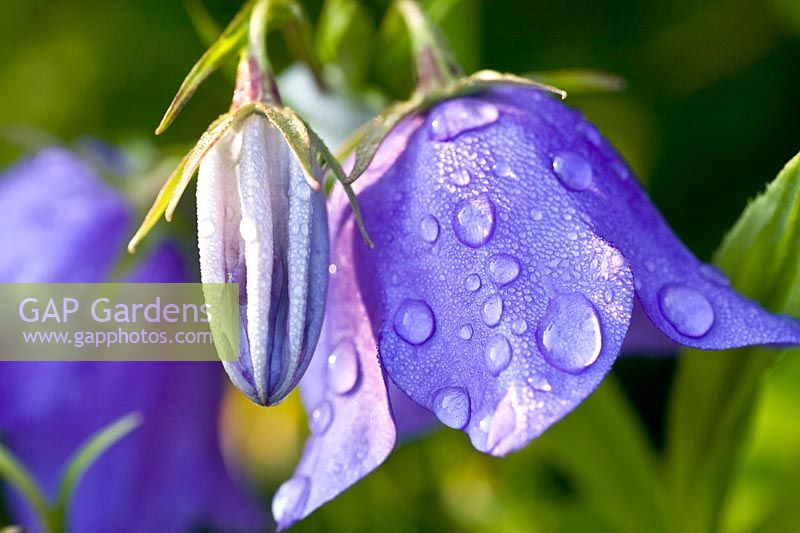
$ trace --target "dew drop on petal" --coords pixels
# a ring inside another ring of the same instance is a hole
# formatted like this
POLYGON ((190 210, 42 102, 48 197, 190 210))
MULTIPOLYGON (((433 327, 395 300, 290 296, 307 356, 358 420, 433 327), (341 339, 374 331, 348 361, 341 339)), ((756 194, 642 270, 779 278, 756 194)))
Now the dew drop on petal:
POLYGON ((213 235, 215 231, 215 227, 213 222, 208 219, 203 219, 198 222, 198 235, 201 237, 209 237, 213 235))
POLYGON ((543 216, 543 212, 541 210, 535 209, 530 212, 531 217, 534 221, 538 221, 542 220, 543 216))
POLYGON ((304 476, 296 476, 283 483, 278 489, 272 502, 272 509, 273 515, 278 524, 286 523, 296 520, 304 511, 309 494, 310 482, 308 478, 304 476))
POLYGON ((630 172, 625 164, 618 161, 611 165, 617 175, 622 181, 627 180, 630 176, 630 172))
POLYGON ((585 121, 578 124, 577 128, 582 135, 593 145, 596 147, 600 147, 602 144, 602 136, 594 125, 585 121))
POLYGON ((449 427, 456 429, 461 429, 465 427, 469 421, 470 415, 470 399, 468 394, 463 388, 457 387, 446 387, 436 392, 433 401, 434 413, 441 422, 449 427))
POLYGON ((516 335, 522 335, 528 330, 528 325, 525 319, 521 318, 517 318, 512 322, 511 327, 512 332, 516 335))
POLYGON ((659 304, 661 312, 677 331, 686 336, 696 338, 704 336, 711 328, 715 319, 714 309, 708 299, 698 291, 682 284, 668 284, 662 288, 659 294, 659 304))
POLYGON ((508 254, 502 253, 498 253, 489 257, 486 262, 486 272, 490 280, 501 286, 509 283, 513 281, 518 277, 520 270, 520 266, 518 260, 514 257, 508 254))
POLYGON ((707 280, 720 286, 726 287, 730 286, 730 281, 724 272, 715 266, 710 264, 702 264, 699 268, 700 274, 707 280))
POLYGON ((536 376, 528 378, 528 382, 531 387, 536 390, 544 392, 549 392, 552 390, 552 386, 544 375, 538 374, 536 376))
POLYGON ((248 218, 242 218, 239 229, 241 237, 245 242, 254 242, 257 238, 257 231, 255 223, 252 219, 248 218))
POLYGON ((319 435, 327 431, 331 424, 333 419, 333 405, 327 400, 322 402, 312 410, 309 420, 309 423, 312 433, 319 435))
POLYGON ((484 353, 486 364, 493 376, 497 376, 507 368, 511 362, 513 350, 510 343, 505 336, 498 334, 489 338, 485 346, 484 353))
POLYGON ((420 222, 420 234, 423 240, 429 243, 435 243, 439 236, 440 228, 438 220, 432 215, 425 215, 420 222))
POLYGON ((467 170, 462 168, 458 168, 449 173, 447 177, 449 181, 455 185, 460 186, 465 186, 469 184, 471 180, 470 174, 467 170))
POLYGON ((495 205, 485 193, 462 202, 455 208, 453 224, 455 235, 461 242, 473 248, 477 248, 483 245, 491 239, 495 226, 495 205))
POLYGON ((438 141, 448 141, 465 132, 488 125, 496 121, 499 116, 498 108, 490 103, 476 99, 460 98, 445 102, 435 107, 431 113, 430 132, 432 138, 438 141))
POLYGON ((435 330, 435 318, 433 312, 428 304, 422 300, 406 299, 401 303, 396 312, 394 318, 394 328, 397 334, 405 341, 413 345, 420 345, 426 342, 433 334, 435 330))
POLYGON ((599 318, 592 303, 580 294, 560 295, 550 301, 544 316, 537 329, 537 341, 546 361, 553 367, 569 373, 578 373, 586 369, 596 361, 601 351, 602 339, 599 318))
POLYGON ((493 167, 494 172, 501 177, 516 177, 511 167, 508 162, 500 158, 493 167))
POLYGON ((481 285, 481 280, 478 274, 469 274, 465 279, 464 285, 466 290, 471 291, 469 292, 474 292, 480 289, 481 285))
POLYGON ((470 340, 472 338, 473 334, 473 329, 471 325, 468 324, 464 324, 459 330, 459 335, 462 339, 466 340, 470 340))
POLYGON ((494 295, 487 299, 484 303, 481 310, 481 315, 484 322, 487 326, 492 327, 496 326, 500 321, 503 310, 503 301, 499 295, 494 295))
POLYGON ((568 189, 575 191, 581 191, 585 190, 591 186, 593 179, 593 172, 588 162, 582 157, 572 152, 562 152, 555 157, 552 164, 557 177, 562 184, 568 189))
POLYGON ((351 341, 345 340, 337 346, 329 356, 327 362, 328 380, 328 384, 333 391, 339 394, 346 394, 352 391, 355 387, 358 381, 360 374, 360 364, 356 348, 351 341))

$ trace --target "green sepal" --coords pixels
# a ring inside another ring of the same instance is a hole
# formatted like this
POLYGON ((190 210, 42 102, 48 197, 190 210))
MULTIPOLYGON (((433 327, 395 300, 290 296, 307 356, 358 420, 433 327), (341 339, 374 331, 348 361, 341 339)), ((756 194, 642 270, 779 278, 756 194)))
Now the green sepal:
POLYGON ((382 142, 403 119, 413 114, 425 111, 437 102, 468 94, 479 92, 495 85, 515 85, 545 90, 558 95, 563 99, 568 95, 565 91, 543 83, 511 74, 505 74, 489 70, 482 70, 447 86, 441 89, 423 92, 418 91, 408 100, 392 104, 368 123, 355 150, 355 163, 349 175, 343 183, 350 184, 356 181, 368 167, 382 142))
POLYGON ((255 2, 254 0, 248 0, 244 6, 210 47, 206 51, 192 68, 182 83, 155 132, 157 136, 166 130, 200 85, 209 75, 219 68, 222 63, 238 53, 246 43, 248 30, 249 18, 255 2))
POLYGON ((560 87, 572 95, 593 94, 599 93, 618 92, 622 91, 628 86, 625 79, 614 74, 602 71, 589 69, 557 69, 553 70, 532 72, 523 75, 527 79, 554 86, 560 87))
MULTIPOLYGON (((774 348, 749 347, 744 349, 709 352, 687 351, 681 359, 674 383, 669 412, 665 479, 670 508, 675 511, 676 529, 689 532, 720 530, 722 512, 730 491, 732 477, 742 456, 764 376, 784 352, 774 348)), ((724 240, 714 262, 729 275, 733 285, 744 294, 759 301, 770 310, 800 316, 800 154, 788 163, 764 193, 751 202, 724 240)))
POLYGON ((374 244, 370 239, 365 228, 356 197, 349 183, 346 182, 346 176, 339 163, 322 140, 305 122, 302 118, 290 108, 273 106, 261 103, 252 104, 256 111, 264 115, 280 131, 300 162, 310 186, 317 191, 324 185, 317 180, 314 171, 317 156, 343 186, 350 202, 360 232, 362 237, 370 248, 374 248, 374 244))
POLYGON ((129 242, 127 247, 127 251, 132 254, 136 252, 136 247, 151 230, 165 213, 167 205, 175 192, 182 175, 188 158, 188 153, 181 161, 166 181, 159 191, 153 204, 147 213, 141 225, 129 242))
POLYGON ((309 184, 314 190, 320 190, 323 185, 315 175, 315 159, 318 155, 331 171, 344 186, 354 211, 359 228, 368 246, 372 244, 366 233, 354 195, 338 162, 323 142, 294 111, 286 107, 282 107, 261 102, 254 102, 243 106, 233 113, 222 115, 208 128, 197 143, 181 162, 165 183, 140 227, 128 245, 128 252, 133 253, 138 244, 154 226, 162 215, 170 222, 184 192, 206 154, 230 129, 252 114, 257 113, 263 116, 278 129, 300 163, 309 184))

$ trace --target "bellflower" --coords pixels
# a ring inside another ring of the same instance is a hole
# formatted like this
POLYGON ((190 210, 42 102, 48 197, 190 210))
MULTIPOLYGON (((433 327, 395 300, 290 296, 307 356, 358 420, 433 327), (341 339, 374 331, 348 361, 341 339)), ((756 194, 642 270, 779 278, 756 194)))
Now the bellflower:
MULTIPOLYGON (((143 424, 100 456, 79 484, 69 507, 68 531, 186 531, 194 527, 256 527, 263 521, 256 505, 246 499, 228 475, 219 447, 217 419, 223 392, 222 374, 215 363, 0 362, 0 439, 35 476, 52 498, 65 463, 78 447, 102 427, 136 410, 143 415, 143 424)), ((87 166, 64 149, 47 149, 0 175, 0 206, 4 213, 0 226, 0 282, 104 282, 122 255, 132 211, 123 197, 101 182, 87 166)), ((162 242, 126 275, 127 282, 182 282, 191 280, 174 245, 162 242)), ((9 513, 14 522, 36 532, 37 523, 28 507, 11 488, 5 488, 9 513)))
POLYGON ((310 360, 321 328, 327 284, 328 252, 327 225, 324 191, 312 189, 299 162, 279 130, 261 114, 253 114, 233 127, 207 153, 200 164, 197 190, 198 238, 202 282, 231 282, 240 284, 240 355, 238 361, 223 363, 234 384, 256 403, 272 405, 284 399, 300 380, 310 360))
POLYGON ((405 410, 394 409, 391 382, 449 427, 465 431, 476 449, 498 457, 520 449, 576 407, 602 382, 618 355, 630 323, 635 299, 660 333, 679 344, 702 349, 721 349, 754 344, 800 344, 800 321, 771 313, 733 290, 724 274, 694 257, 669 228, 617 153, 593 125, 542 90, 499 84, 469 96, 449 98, 404 120, 381 145, 367 171, 354 184, 366 226, 376 246, 372 251, 362 243, 343 194, 334 195, 331 220, 332 264, 325 322, 316 356, 300 385, 312 432, 295 475, 280 488, 272 503, 276 520, 282 529, 304 517, 378 466, 392 450, 405 410))

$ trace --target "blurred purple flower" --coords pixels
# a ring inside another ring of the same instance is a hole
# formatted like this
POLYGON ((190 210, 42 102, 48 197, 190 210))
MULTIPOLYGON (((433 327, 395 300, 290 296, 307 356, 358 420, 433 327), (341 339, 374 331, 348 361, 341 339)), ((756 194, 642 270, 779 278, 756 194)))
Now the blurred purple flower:
MULTIPOLYGON (((52 497, 65 462, 81 443, 103 426, 133 411, 141 412, 145 423, 99 458, 79 484, 69 512, 69 531, 154 531, 177 532, 204 525, 247 528, 263 523, 261 513, 233 483, 222 461, 217 432, 217 418, 223 390, 222 372, 215 363, 19 363, 0 363, 0 439, 29 468, 52 497)), ((122 197, 101 182, 89 168, 64 149, 48 149, 6 171, 0 178, 0 207, 4 214, 0 223, 0 282, 98 282, 106 280, 123 253, 131 217, 130 208, 122 197)), ((191 280, 173 244, 161 243, 125 279, 134 282, 182 282, 191 280)), ((38 527, 30 511, 11 489, 6 489, 12 518, 28 528, 38 527)))
POLYGON ((340 193, 331 206, 332 271, 324 327, 317 353, 301 386, 312 432, 295 475, 279 489, 273 501, 273 514, 282 529, 303 518, 378 466, 393 449, 398 427, 407 427, 416 414, 397 407, 387 391, 390 381, 447 426, 466 431, 476 449, 498 457, 520 449, 576 407, 600 384, 618 355, 637 299, 645 313, 662 334, 677 343, 703 349, 721 349, 752 344, 800 344, 800 323, 790 317, 774 315, 734 291, 723 274, 693 256, 669 228, 618 155, 592 124, 542 91, 498 86, 478 96, 452 99, 402 123, 383 144, 367 172, 355 183, 365 223, 377 249, 369 251, 358 236, 347 202, 340 193))

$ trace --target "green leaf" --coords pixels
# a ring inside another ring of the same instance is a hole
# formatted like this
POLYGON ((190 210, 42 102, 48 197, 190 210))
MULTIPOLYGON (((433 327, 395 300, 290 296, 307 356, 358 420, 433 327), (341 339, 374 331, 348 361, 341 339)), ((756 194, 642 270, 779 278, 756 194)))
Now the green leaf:
MULTIPOLYGON (((60 481, 57 500, 53 514, 55 523, 53 531, 62 531, 66 520, 66 514, 68 510, 70 501, 78 484, 85 473, 105 451, 121 440, 142 423, 142 416, 138 413, 131 413, 121 418, 98 431, 84 444, 77 450, 68 463, 60 481)), ((113 486, 107 488, 113 491, 113 486)))
MULTIPOLYGON (((718 529, 722 507, 728 496, 731 479, 740 460, 750 425, 753 411, 764 375, 781 355, 781 351, 762 348, 747 348, 720 352, 687 352, 680 361, 670 405, 668 428, 666 484, 678 529, 689 532, 704 532, 718 529)), ((716 257, 716 264, 727 272, 738 290, 776 312, 800 315, 800 155, 790 161, 764 193, 751 203, 725 239, 716 257)))
POLYGON ((215 20, 204 5, 203 0, 184 0, 184 6, 197 34, 206 47, 212 46, 219 36, 221 31, 215 20))
POLYGON ((658 474, 656 458, 638 419, 611 375, 584 403, 564 420, 547 431, 534 445, 549 458, 563 469, 575 486, 582 499, 598 513, 608 518, 609 523, 617 525, 620 531, 644 531, 653 532, 666 531, 667 520, 661 495, 658 491, 658 474))
POLYGON ((166 130, 203 81, 220 66, 223 62, 239 52, 246 42, 249 16, 254 4, 254 0, 249 0, 234 18, 218 38, 207 50, 193 67, 182 83, 156 130, 157 135, 166 130))
POLYGON ((585 69, 559 69, 526 73, 525 78, 561 88, 571 94, 590 94, 623 91, 626 87, 626 81, 617 75, 597 70, 585 69))
POLYGON ((49 528, 50 512, 46 500, 41 489, 36 482, 33 476, 6 447, 0 444, 0 475, 4 482, 8 484, 19 492, 30 505, 42 523, 43 528, 49 528))

